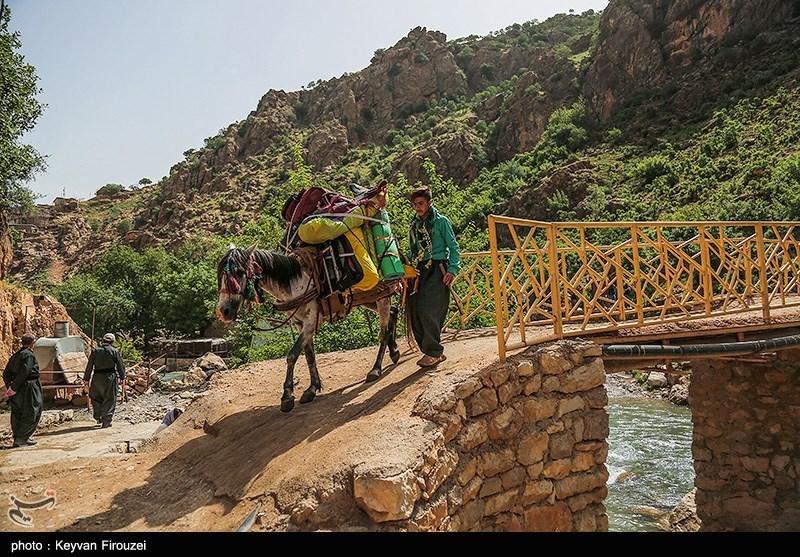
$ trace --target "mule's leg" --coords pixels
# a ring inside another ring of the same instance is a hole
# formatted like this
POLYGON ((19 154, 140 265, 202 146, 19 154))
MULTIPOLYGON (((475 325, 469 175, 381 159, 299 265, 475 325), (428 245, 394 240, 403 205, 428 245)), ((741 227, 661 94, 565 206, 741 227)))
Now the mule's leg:
POLYGON ((393 363, 397 363, 400 358, 400 351, 397 345, 397 325, 399 310, 397 307, 392 306, 390 309, 389 336, 388 343, 390 357, 393 363))
POLYGON ((380 320, 380 345, 377 357, 372 369, 367 373, 366 381, 370 382, 378 379, 382 373, 382 364, 389 341, 390 337, 391 307, 389 298, 385 298, 377 301, 375 310, 379 314, 380 320))
POLYGON ((294 393, 294 371, 295 365, 306 342, 302 329, 297 339, 287 355, 287 370, 285 380, 283 387, 283 394, 281 398, 281 406, 280 408, 282 412, 288 412, 293 409, 295 400, 294 393))
POLYGON ((313 343, 313 339, 312 337, 304 347, 306 360, 310 373, 311 381, 309 387, 305 390, 301 396, 300 401, 301 404, 311 402, 322 389, 322 383, 317 368, 314 348, 313 343))

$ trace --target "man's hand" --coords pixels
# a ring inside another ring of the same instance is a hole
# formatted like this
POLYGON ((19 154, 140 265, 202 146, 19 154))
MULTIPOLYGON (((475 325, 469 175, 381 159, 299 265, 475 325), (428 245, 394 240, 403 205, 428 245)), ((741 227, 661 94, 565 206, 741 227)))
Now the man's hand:
POLYGON ((455 277, 452 273, 448 272, 443 276, 443 282, 447 287, 451 286, 455 278, 455 277))
POLYGON ((6 396, 10 397, 16 394, 16 390, 15 392, 11 387, 8 387, 6 391, 6 396))

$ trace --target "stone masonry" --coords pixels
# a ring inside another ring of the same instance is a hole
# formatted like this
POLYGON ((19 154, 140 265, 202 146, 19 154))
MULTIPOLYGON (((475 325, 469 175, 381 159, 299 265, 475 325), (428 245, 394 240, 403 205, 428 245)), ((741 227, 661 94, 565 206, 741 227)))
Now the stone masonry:
POLYGON ((697 513, 702 522, 702 531, 800 531, 800 388, 800 349, 777 351, 774 361, 761 363, 710 359, 695 363, 689 393, 694 430, 692 452, 694 458, 697 513))
POLYGON ((432 422, 440 433, 417 461, 391 469, 370 467, 368 462, 354 470, 353 493, 360 507, 386 531, 482 531, 596 532, 609 530, 603 502, 607 494, 608 414, 605 409, 608 401, 600 346, 582 341, 563 341, 533 349, 483 370, 454 375, 450 383, 433 382, 417 402, 414 413, 432 422))

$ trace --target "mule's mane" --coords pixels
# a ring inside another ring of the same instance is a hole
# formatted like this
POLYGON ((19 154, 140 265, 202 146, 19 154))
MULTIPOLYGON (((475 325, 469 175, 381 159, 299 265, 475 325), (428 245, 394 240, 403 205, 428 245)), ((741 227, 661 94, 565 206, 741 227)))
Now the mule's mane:
MULTIPOLYGON (((282 288, 289 289, 293 280, 301 276, 302 272, 301 266, 296 258, 267 250, 258 249, 253 252, 255 260, 261 268, 263 278, 274 283, 282 288)), ((246 272, 248 267, 249 257, 246 249, 240 248, 231 248, 218 265, 218 280, 221 281, 226 272, 238 270, 246 272)))
POLYGON ((292 281, 298 278, 302 275, 302 268, 298 260, 294 257, 271 251, 257 249, 254 253, 256 261, 262 268, 264 278, 274 282, 283 288, 290 289, 292 281))

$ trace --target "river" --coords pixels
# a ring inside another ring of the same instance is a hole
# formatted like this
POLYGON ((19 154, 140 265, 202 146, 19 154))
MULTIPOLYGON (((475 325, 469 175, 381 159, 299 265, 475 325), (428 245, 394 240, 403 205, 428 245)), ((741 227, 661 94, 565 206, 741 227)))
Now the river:
POLYGON ((608 438, 609 450, 606 465, 609 473, 608 494, 605 503, 610 532, 660 532, 659 518, 671 511, 684 495, 693 489, 695 476, 691 454, 692 423, 690 409, 686 406, 678 406, 664 399, 636 396, 614 388, 607 383, 609 398, 608 406, 610 434, 608 438))

